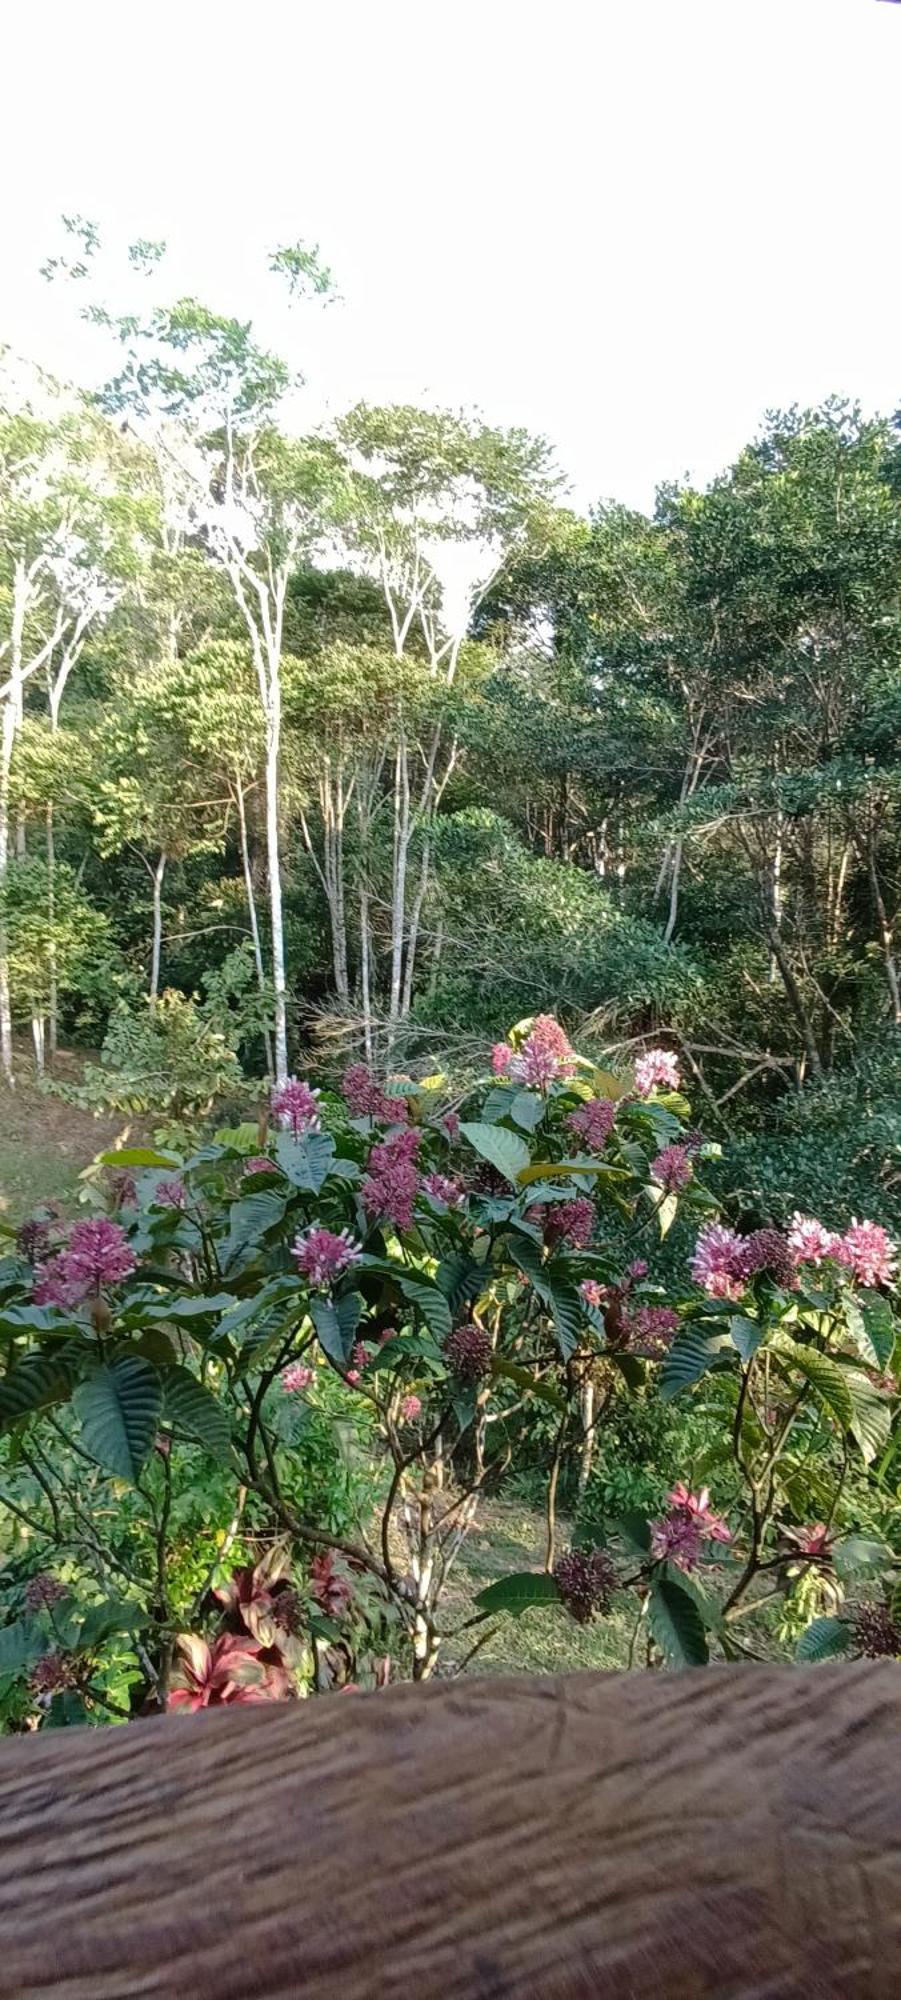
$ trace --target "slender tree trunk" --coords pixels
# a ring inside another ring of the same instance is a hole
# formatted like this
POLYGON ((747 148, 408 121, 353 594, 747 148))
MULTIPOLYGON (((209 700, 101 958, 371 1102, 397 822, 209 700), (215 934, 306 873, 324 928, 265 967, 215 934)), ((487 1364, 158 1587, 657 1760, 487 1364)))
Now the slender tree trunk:
POLYGON ((581 1393, 581 1416, 583 1428, 583 1434, 578 1481, 578 1495, 580 1499, 584 1496, 590 1479, 593 1464, 595 1435, 595 1405, 596 1391, 594 1382, 589 1375, 582 1384, 581 1393))
POLYGON ((360 916, 360 969, 365 1051, 367 1060, 371 1063, 373 1054, 371 1008, 371 938, 368 891, 362 883, 359 892, 360 916))
POLYGON ((270 683, 270 710, 267 720, 266 764, 265 771, 267 848, 273 960, 275 1069, 277 1082, 284 1083, 288 1078, 287 1008, 283 908, 279 842, 279 763, 281 708, 280 678, 278 672, 270 683))
POLYGON ((673 847, 670 881, 670 896, 667 920, 664 930, 664 944, 670 944, 677 924, 680 881, 683 853, 683 841, 680 834, 673 847))
POLYGON ((411 915, 407 940, 401 1013, 405 1019, 409 1015, 412 1003, 416 956, 421 916, 428 885, 430 865, 430 841, 426 836, 423 842, 419 883, 411 915))
POLYGON ((823 1066, 812 1022, 779 933, 769 924, 768 942, 781 976, 786 994, 800 1030, 807 1060, 812 1074, 820 1080, 823 1075, 823 1066))
POLYGON ((397 746, 395 761, 393 866, 392 873, 392 945, 389 1014, 392 1023, 398 1019, 401 1009, 403 954, 405 934, 407 861, 410 837, 410 792, 406 745, 402 737, 397 746))
MULTIPOLYGON (((781 811, 777 816, 776 840, 772 870, 772 920, 773 928, 776 933, 781 933, 783 908, 782 881, 783 851, 783 821, 781 811)), ((771 985, 775 983, 778 969, 775 957, 771 952, 769 977, 771 985)))
MULTIPOLYGON (((266 981, 248 838, 244 792, 240 772, 236 770, 235 775, 241 854, 255 966, 259 990, 265 997, 266 981)), ((267 1074, 271 1077, 273 1073, 272 1046, 268 1028, 263 1027, 263 1036, 267 1074)))
POLYGON ((901 1027, 901 994, 894 952, 893 927, 888 917, 880 885, 876 862, 874 829, 871 821, 868 831, 866 854, 867 871, 879 932, 892 1011, 893 1025, 901 1027))
POLYGON ((55 930, 55 849, 53 800, 47 801, 46 812, 47 911, 48 915, 48 1038, 50 1065, 52 1069, 57 1052, 58 1040, 58 975, 55 930))
MULTIPOLYGON (((2 747, 0 751, 0 895, 5 887, 9 863, 9 804, 11 760, 16 728, 15 705, 8 696, 3 706, 2 723, 2 747)), ((15 1081, 13 1052, 8 940, 5 916, 0 908, 0 1060, 6 1082, 12 1087, 15 1081)))
POLYGON ((45 1028, 44 1017, 35 1009, 32 1013, 32 1035, 34 1051, 36 1073, 39 1078, 43 1077, 45 1069, 45 1028))
POLYGON ((156 866, 152 872, 153 891, 152 896, 152 949, 149 996, 151 1006, 155 1005, 158 999, 161 955, 162 921, 161 899, 163 882, 167 860, 165 852, 161 850, 156 866))

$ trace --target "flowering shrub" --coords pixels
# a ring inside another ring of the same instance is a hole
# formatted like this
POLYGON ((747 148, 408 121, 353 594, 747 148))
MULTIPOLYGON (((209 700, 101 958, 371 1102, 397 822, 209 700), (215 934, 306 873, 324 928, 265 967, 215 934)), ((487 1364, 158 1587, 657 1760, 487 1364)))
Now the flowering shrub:
POLYGON ((25 1579, 0 1630, 0 1671, 20 1676, 21 1708, 91 1717, 274 1699, 434 1672, 447 1629, 444 1588, 450 1564, 477 1515, 490 1432, 525 1404, 551 1413, 556 1459, 583 1452, 623 1396, 709 1394, 722 1412, 722 1447, 704 1482, 693 1467, 673 1464, 665 1507, 594 1522, 592 1546, 560 1551, 549 1480, 547 1569, 494 1581, 477 1599, 478 1622, 551 1601, 582 1623, 631 1602, 653 1658, 679 1665, 742 1655, 775 1587, 802 1655, 888 1646, 896 1629, 893 1550, 869 1540, 859 1566, 846 1510, 848 1464, 876 1465, 889 1447, 895 1391, 894 1247, 877 1223, 853 1220, 840 1236, 799 1215, 787 1231, 736 1232, 718 1221, 672 1053, 652 1049, 621 1084, 576 1052, 557 1023, 539 1016, 495 1048, 490 1075, 450 1112, 441 1079, 377 1081, 361 1063, 346 1072, 343 1105, 296 1077, 274 1093, 270 1140, 242 1127, 182 1159, 140 1150, 107 1156, 113 1210, 64 1231, 56 1218, 38 1218, 0 1268, 0 1325, 7 1362, 0 1384, 5 1497, 21 1530, 25 1579), (368 1503, 348 1527, 313 1502, 297 1448, 311 1422, 366 1426, 372 1472, 368 1503), (179 1508, 173 1470, 183 1464, 222 1495, 227 1520, 208 1561, 184 1576, 172 1553, 179 1508), (680 1212, 693 1227, 696 1245, 680 1291, 665 1297, 649 1269, 652 1248, 680 1212), (126 1544, 108 1526, 127 1519, 126 1544))

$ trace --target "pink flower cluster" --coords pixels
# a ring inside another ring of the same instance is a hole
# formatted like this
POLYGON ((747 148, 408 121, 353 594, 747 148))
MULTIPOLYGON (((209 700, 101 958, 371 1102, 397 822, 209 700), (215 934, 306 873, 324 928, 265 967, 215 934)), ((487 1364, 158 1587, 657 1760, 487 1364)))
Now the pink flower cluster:
POLYGON ((693 1179, 693 1166, 689 1150, 684 1145, 672 1144, 661 1149, 651 1164, 650 1171, 652 1179, 668 1192, 679 1192, 693 1179))
POLYGON ((550 1246, 565 1245, 577 1250, 587 1248, 591 1242, 594 1234, 596 1219, 594 1205, 588 1197, 577 1197, 571 1200, 551 1205, 546 1212, 545 1237, 550 1246))
POLYGON ((184 1183, 178 1175, 159 1180, 156 1185, 153 1198, 155 1206, 166 1206, 182 1209, 186 1206, 187 1194, 184 1183))
POLYGON ((37 1303, 56 1304, 69 1308, 106 1286, 118 1284, 135 1270, 136 1262, 121 1225, 101 1216, 73 1225, 67 1247, 46 1263, 38 1267, 33 1295, 37 1303))
POLYGON ((733 1538, 726 1522, 709 1508, 709 1489, 704 1486, 696 1496, 681 1481, 667 1495, 667 1513, 651 1523, 651 1555, 656 1560, 667 1560, 688 1573, 699 1563, 704 1541, 727 1543, 733 1538))
POLYGON ((342 1080, 342 1092, 352 1117, 368 1117, 380 1123, 395 1124, 407 1124, 409 1115, 407 1103, 403 1098, 388 1095, 375 1080, 366 1064, 356 1063, 347 1067, 342 1080))
POLYGON ((281 1387, 286 1393, 291 1394, 304 1391, 311 1385, 314 1379, 314 1369, 304 1364, 299 1362, 288 1365, 282 1372, 280 1378, 281 1387))
POLYGON ((567 1116, 566 1124, 584 1143, 591 1152, 601 1152, 614 1126, 616 1106, 611 1100, 592 1097, 567 1116))
POLYGON ((407 1128, 394 1133, 370 1149, 368 1172, 362 1183, 361 1194, 364 1207, 369 1215, 382 1217, 402 1229, 410 1228, 413 1222, 414 1208, 420 1181, 414 1160, 422 1137, 418 1130, 407 1128))
POLYGON ((815 1218, 807 1217, 796 1211, 789 1228, 787 1240, 795 1264, 809 1263, 818 1265, 828 1258, 846 1269, 866 1287, 892 1283, 897 1267, 896 1246, 883 1227, 868 1220, 859 1222, 855 1219, 843 1236, 829 1230, 815 1218))
POLYGON ((314 1288, 328 1289, 339 1276, 362 1256, 362 1250, 346 1229, 337 1234, 322 1226, 315 1226, 296 1238, 292 1251, 300 1270, 314 1288))
POLYGON ((580 1286, 580 1294, 587 1305, 591 1308, 599 1310, 605 1302, 609 1294, 608 1288, 595 1279, 585 1279, 580 1286))
POLYGON ((826 1558, 829 1554, 830 1530, 826 1523, 818 1522, 812 1525, 795 1529, 786 1527, 783 1532, 787 1538, 794 1542, 800 1553, 812 1557, 826 1558))
POLYGON ((421 1415, 422 1405, 420 1397, 415 1394, 411 1393, 404 1397, 401 1403, 401 1417, 404 1422, 412 1423, 421 1415))
POLYGON ((660 1048, 653 1048, 643 1053, 635 1062, 635 1085, 639 1096, 646 1099, 657 1087, 675 1091, 680 1088, 681 1077, 677 1059, 673 1052, 660 1048))
POLYGON ((627 1308, 624 1315, 629 1347, 656 1358, 666 1352, 679 1328, 680 1322, 678 1313, 670 1307, 649 1302, 641 1302, 627 1308))
POLYGON ((506 1075, 527 1087, 545 1091, 556 1079, 571 1076, 574 1066, 572 1049, 564 1030, 552 1016, 540 1015, 535 1018, 531 1031, 517 1051, 505 1043, 495 1044, 492 1051, 492 1069, 496 1076, 506 1075))
POLYGON ((275 1163, 266 1155, 249 1156, 243 1163, 243 1175, 248 1176, 260 1173, 275 1173, 277 1169, 275 1163))
POLYGON ((439 1172, 433 1172, 423 1177, 422 1188, 432 1199, 441 1202, 449 1208, 457 1208, 461 1206, 465 1198, 466 1189, 458 1177, 445 1175, 439 1172))
POLYGON ((291 1077, 273 1090, 271 1101, 273 1113, 286 1129, 290 1129, 294 1137, 298 1138, 309 1132, 318 1132, 321 1128, 318 1102, 320 1093, 302 1080, 291 1077))
POLYGON ((795 1282, 794 1262, 789 1241, 776 1230, 760 1229, 743 1238, 725 1225, 711 1222, 704 1225, 699 1233, 690 1266, 694 1281, 711 1296, 736 1301, 741 1298, 752 1276, 766 1271, 781 1285, 791 1289, 795 1282))

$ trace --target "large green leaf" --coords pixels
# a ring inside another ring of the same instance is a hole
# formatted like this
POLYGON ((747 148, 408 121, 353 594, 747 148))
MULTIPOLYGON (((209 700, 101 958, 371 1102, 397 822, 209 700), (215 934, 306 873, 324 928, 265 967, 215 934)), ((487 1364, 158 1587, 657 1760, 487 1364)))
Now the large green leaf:
POLYGON ((864 1326, 866 1337, 876 1366, 883 1370, 889 1367, 895 1343, 896 1331, 891 1305, 884 1294, 874 1290, 863 1290, 858 1293, 858 1303, 864 1326))
POLYGON ((474 1603, 484 1614, 504 1613, 517 1617, 531 1607, 559 1601, 559 1592, 553 1577, 548 1572, 518 1572, 499 1578, 476 1595, 474 1603))
POLYGON ((359 1293, 351 1292, 335 1300, 325 1297, 311 1298, 309 1309, 321 1346, 328 1357, 342 1372, 347 1368, 363 1307, 363 1301, 359 1293))
POLYGON ((660 1372, 659 1391, 663 1400, 670 1400, 697 1381, 710 1369, 720 1366, 727 1354, 734 1351, 729 1334, 724 1330, 711 1329, 703 1324, 685 1326, 677 1335, 664 1358, 660 1372))
POLYGON ((743 1315, 733 1315, 729 1321, 729 1330, 732 1341, 742 1360, 747 1364, 753 1358, 764 1337, 766 1329, 762 1323, 743 1315))
POLYGON ((402 1271, 398 1271, 397 1278, 403 1296, 417 1308, 429 1330, 439 1342, 451 1332, 452 1318, 449 1303, 443 1291, 436 1285, 422 1279, 409 1276, 402 1271))
POLYGON ((20 1621, 0 1628, 0 1678, 17 1675, 34 1662, 48 1647, 48 1641, 38 1625, 30 1621, 20 1621))
POLYGON ((475 1297, 484 1285, 484 1271, 466 1251, 454 1251, 440 1263, 435 1276, 436 1285, 448 1301, 452 1314, 456 1314, 462 1305, 475 1297))
POLYGON ((130 1168, 177 1168, 181 1163, 178 1156, 151 1148, 136 1147, 106 1152, 100 1155, 100 1163, 108 1167, 125 1169, 130 1168))
POLYGON ((850 1394, 852 1407, 849 1428, 857 1443, 865 1462, 870 1463, 884 1449, 891 1431, 892 1407, 889 1399, 874 1388, 868 1376, 862 1371, 847 1369, 843 1372, 850 1394))
POLYGON ((857 1575, 879 1573, 893 1564, 893 1552, 884 1541, 861 1535, 850 1534, 835 1541, 832 1552, 836 1573, 844 1582, 857 1575))
POLYGON ((212 1392, 185 1367, 180 1365, 165 1369, 161 1377, 163 1392, 163 1415, 173 1426, 215 1456, 227 1457, 231 1433, 230 1421, 225 1407, 212 1392))
POLYGON ((282 1222, 287 1204, 286 1197, 274 1191, 261 1189, 232 1203, 229 1218, 229 1234, 223 1249, 223 1262, 226 1270, 235 1265, 249 1246, 256 1246, 274 1228, 282 1222))
POLYGON ((648 1619, 651 1635, 669 1663, 677 1667, 687 1667, 707 1663, 709 1656, 703 1621, 697 1605, 685 1589, 671 1578, 664 1576, 655 1580, 650 1593, 648 1619))
POLYGON ((485 1123, 476 1122, 461 1124, 461 1134, 474 1149, 512 1184, 516 1185, 519 1176, 529 1167, 530 1157, 529 1149, 522 1138, 505 1128, 485 1123))
POLYGON ((511 1255, 519 1268, 528 1279, 553 1320, 563 1359, 568 1360, 578 1343, 584 1310, 580 1294, 565 1265, 561 1266, 558 1260, 544 1260, 539 1247, 529 1235, 518 1233, 510 1239, 511 1255))
POLYGON ((536 1130, 544 1114, 545 1104, 540 1094, 522 1088, 515 1093, 509 1109, 509 1114, 515 1123, 523 1130, 530 1133, 536 1130))
POLYGON ((68 1398, 82 1368, 89 1350, 86 1341, 72 1340, 51 1351, 29 1355, 0 1378, 0 1434, 9 1429, 22 1418, 68 1398))
POLYGON ((80 1383, 72 1399, 81 1423, 83 1447, 107 1470, 135 1484, 156 1437, 162 1406, 161 1380, 157 1369, 141 1356, 125 1354, 97 1370, 80 1383))
POLYGON ((613 1188, 617 1182, 629 1181, 630 1177, 626 1171, 589 1158, 581 1158, 559 1162, 541 1160, 522 1170, 517 1177, 518 1185, 532 1187, 535 1182, 543 1180, 553 1181, 563 1178, 585 1178, 586 1182, 591 1180, 595 1188, 613 1188))
POLYGON ((234 1293, 188 1294, 173 1300, 158 1300, 146 1309, 144 1315, 147 1319, 180 1322, 187 1322, 198 1319, 217 1318, 236 1304, 234 1293))
POLYGON ((815 1347, 800 1344, 780 1335, 776 1350, 781 1360, 786 1360, 808 1380, 819 1399, 838 1420, 844 1430, 850 1428, 853 1412, 852 1396, 847 1372, 834 1360, 815 1347))
POLYGON ((557 1411, 565 1409, 565 1398, 551 1384, 536 1376, 527 1368, 500 1356, 494 1356, 491 1371, 493 1379, 502 1379, 510 1382, 524 1394, 531 1394, 557 1411))
POLYGON ((822 1616, 814 1620, 801 1635, 796 1645, 795 1658, 800 1662, 814 1662, 837 1656, 847 1651, 850 1643, 850 1632, 845 1622, 836 1617, 822 1616))
POLYGON ((298 1139, 286 1132, 280 1132, 276 1142, 276 1150, 279 1166, 294 1187, 301 1191, 318 1194, 328 1175, 335 1155, 335 1141, 326 1133, 309 1133, 298 1139))

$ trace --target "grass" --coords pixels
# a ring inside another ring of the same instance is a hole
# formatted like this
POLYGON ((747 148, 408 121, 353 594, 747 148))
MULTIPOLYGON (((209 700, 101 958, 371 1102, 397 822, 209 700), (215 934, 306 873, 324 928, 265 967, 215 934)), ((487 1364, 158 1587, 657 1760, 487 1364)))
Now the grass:
MULTIPOLYGON (((99 1118, 48 1093, 37 1085, 31 1066, 18 1051, 16 1087, 11 1090, 0 1084, 0 1220, 17 1226, 43 1200, 50 1199, 70 1208, 77 1194, 79 1174, 98 1152, 135 1141, 134 1122, 120 1116, 99 1118)), ((80 1060, 62 1051, 56 1060, 59 1080, 74 1081, 80 1072, 80 1060)))
MULTIPOLYGON (((621 1669, 627 1665, 633 1615, 615 1607, 611 1616, 581 1627, 559 1607, 533 1607, 517 1618, 508 1617, 498 1620, 490 1637, 472 1661, 472 1671, 485 1674, 507 1672, 539 1673, 621 1669)), ((443 1624, 458 1626, 473 1609, 476 1594, 495 1578, 517 1570, 542 1569, 544 1557, 544 1517, 518 1501, 498 1499, 483 1503, 478 1526, 466 1541, 450 1578, 444 1605, 443 1624)), ((461 1661, 480 1634, 477 1626, 448 1643, 443 1653, 448 1663, 461 1661)), ((566 1546, 566 1523, 561 1523, 560 1545, 566 1546)))

